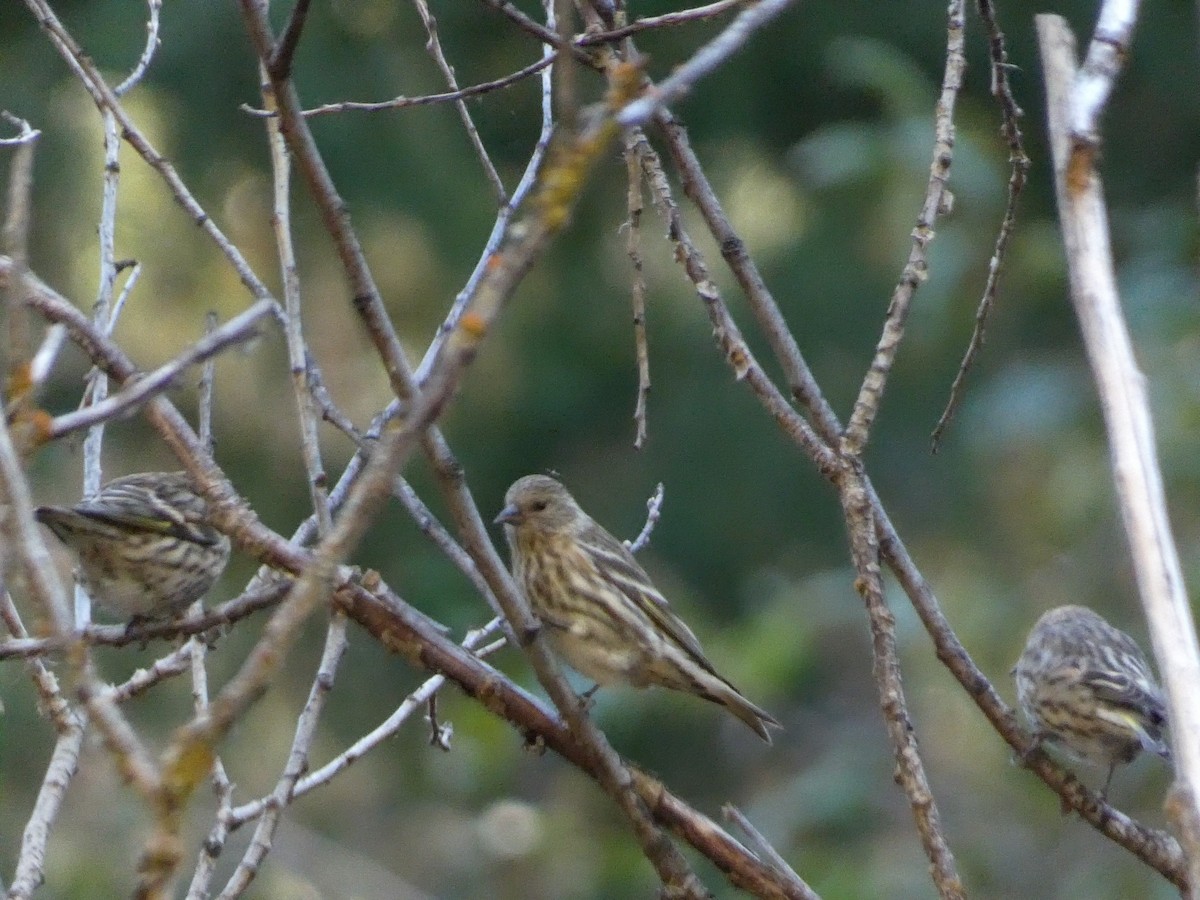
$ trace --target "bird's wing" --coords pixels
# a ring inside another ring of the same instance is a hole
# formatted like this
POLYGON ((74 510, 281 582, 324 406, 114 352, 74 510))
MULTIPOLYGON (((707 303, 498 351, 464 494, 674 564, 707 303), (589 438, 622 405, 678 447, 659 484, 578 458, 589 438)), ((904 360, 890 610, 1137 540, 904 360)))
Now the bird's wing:
POLYGON ((1097 698, 1111 704, 1136 710, 1152 722, 1159 723, 1165 720, 1165 705, 1161 693, 1153 683, 1126 673, 1118 673, 1093 669, 1084 672, 1082 679, 1091 689, 1097 698))
POLYGON ((654 586, 650 578, 624 544, 597 525, 586 537, 586 542, 593 552, 597 566, 650 618, 657 628, 686 650, 704 668, 716 674, 695 635, 670 607, 668 602, 654 586))
POLYGON ((206 546, 214 545, 220 541, 220 534, 209 526, 191 521, 178 510, 150 494, 145 498, 141 509, 121 509, 109 503, 99 504, 82 503, 75 510, 82 515, 127 531, 151 532, 206 546))

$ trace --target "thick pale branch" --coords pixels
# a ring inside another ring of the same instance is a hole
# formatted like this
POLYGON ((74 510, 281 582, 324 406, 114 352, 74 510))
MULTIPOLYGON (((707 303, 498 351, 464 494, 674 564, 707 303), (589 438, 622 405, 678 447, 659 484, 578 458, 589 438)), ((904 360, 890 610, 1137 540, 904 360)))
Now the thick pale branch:
POLYGON ((1176 547, 1171 531, 1144 376, 1138 367, 1118 296, 1102 183, 1088 156, 1074 153, 1071 140, 1077 79, 1074 38, 1063 18, 1044 14, 1036 19, 1047 90, 1047 104, 1059 213, 1067 255, 1072 298, 1096 383, 1109 441, 1117 495, 1130 545, 1139 591, 1168 698, 1177 776, 1169 808, 1188 854, 1192 897, 1200 896, 1200 734, 1200 651, 1176 547))

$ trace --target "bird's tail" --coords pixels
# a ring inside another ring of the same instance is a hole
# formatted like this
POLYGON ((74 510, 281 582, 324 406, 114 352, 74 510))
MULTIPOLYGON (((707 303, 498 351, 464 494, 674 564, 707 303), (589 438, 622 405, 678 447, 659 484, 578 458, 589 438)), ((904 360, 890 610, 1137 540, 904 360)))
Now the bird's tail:
POLYGON ((782 729, 782 724, 772 715, 746 698, 731 684, 716 674, 704 673, 707 677, 698 686, 700 695, 709 700, 723 706, 749 727, 767 744, 772 744, 772 739, 768 727, 782 729))

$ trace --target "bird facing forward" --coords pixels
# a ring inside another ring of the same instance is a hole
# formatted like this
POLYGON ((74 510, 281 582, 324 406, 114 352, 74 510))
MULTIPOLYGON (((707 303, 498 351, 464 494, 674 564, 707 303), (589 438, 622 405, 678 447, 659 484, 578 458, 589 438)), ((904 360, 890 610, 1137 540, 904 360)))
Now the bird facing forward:
POLYGON ((207 592, 226 567, 230 551, 229 539, 207 523, 207 505, 184 472, 134 474, 109 481, 95 495, 71 507, 45 506, 34 511, 38 519, 79 557, 78 578, 94 602, 113 613, 133 620, 166 618, 180 612, 207 592))
POLYGON ((1069 605, 1050 610, 1041 617, 1030 633, 1022 655, 1013 670, 1020 706, 1034 729, 1037 742, 1049 741, 1079 760, 1109 768, 1103 791, 1106 795, 1117 764, 1129 763, 1144 749, 1170 760, 1170 752, 1161 735, 1166 724, 1165 700, 1136 641, 1088 608, 1069 605))
POLYGON ((507 491, 504 508, 494 520, 505 525, 514 577, 543 626, 551 648, 575 670, 600 685, 623 683, 640 688, 655 684, 694 695, 722 705, 769 744, 771 740, 767 726, 782 727, 774 717, 745 698, 707 659, 696 637, 672 610, 628 549, 584 512, 564 486, 548 476, 530 475, 517 480, 507 491))

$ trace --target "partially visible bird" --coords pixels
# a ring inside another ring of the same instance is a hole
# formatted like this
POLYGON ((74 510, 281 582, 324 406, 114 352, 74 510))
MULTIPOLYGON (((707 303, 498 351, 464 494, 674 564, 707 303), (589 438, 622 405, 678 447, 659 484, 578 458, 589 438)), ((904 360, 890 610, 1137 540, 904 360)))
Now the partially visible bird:
POLYGON ((708 660, 694 634, 673 611, 627 548, 583 511, 564 486, 549 476, 531 475, 517 480, 507 491, 504 507, 494 521, 504 524, 511 553, 513 575, 545 629, 550 646, 573 668, 600 685, 623 683, 642 688, 653 684, 692 694, 724 706, 769 744, 771 740, 767 726, 782 727, 774 717, 745 698, 708 660))
POLYGON ((196 492, 186 472, 152 472, 124 476, 106 483, 95 495, 71 507, 47 506, 37 508, 34 515, 78 556, 78 578, 94 602, 112 613, 135 620, 167 618, 180 612, 210 589, 229 561, 230 541, 207 522, 207 504, 196 492))
POLYGON ((1144 749, 1170 760, 1170 750, 1162 738, 1167 719, 1163 695, 1137 642, 1088 608, 1071 605, 1051 609, 1040 618, 1030 633, 1022 655, 1013 670, 1020 706, 1034 729, 1036 741, 1054 743, 1076 759, 1109 768, 1103 791, 1106 796, 1116 765, 1130 762, 1144 749))

